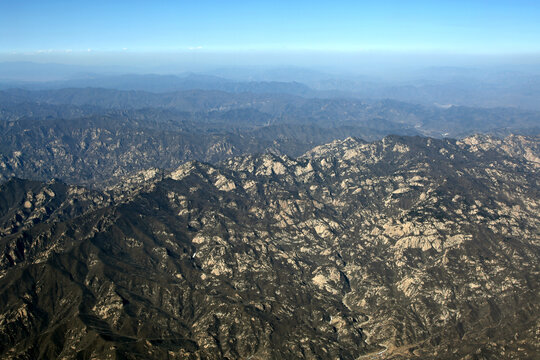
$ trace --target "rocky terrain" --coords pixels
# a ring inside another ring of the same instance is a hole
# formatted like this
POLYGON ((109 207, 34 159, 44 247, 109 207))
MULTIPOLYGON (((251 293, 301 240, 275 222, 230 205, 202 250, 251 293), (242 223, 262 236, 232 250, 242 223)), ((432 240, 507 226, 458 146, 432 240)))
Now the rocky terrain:
POLYGON ((344 137, 351 133, 374 136, 383 134, 368 129, 347 127, 324 129, 307 125, 271 125, 258 128, 215 132, 201 129, 201 124, 188 130, 177 124, 152 123, 147 120, 135 120, 129 115, 115 113, 103 116, 86 118, 69 121, 60 120, 0 122, 0 131, 3 135, 0 147, 0 180, 4 181, 14 176, 38 180, 46 180, 54 177, 69 183, 103 188, 120 182, 125 176, 154 167, 171 170, 188 161, 195 160, 215 163, 230 157, 251 153, 269 152, 278 154, 299 155, 317 145, 344 137))
POLYGON ((44 182, 10 179, 0 187, 0 357, 8 359, 224 359, 373 359, 537 359, 540 355, 540 157, 538 137, 510 136, 503 139, 478 135, 458 140, 392 136, 371 143, 351 137, 319 146, 298 157, 272 154, 237 156, 215 164, 190 161, 169 172, 150 168, 100 192, 55 181, 44 182))
POLYGON ((296 158, 316 146, 352 136, 371 141, 392 134, 459 138, 480 132, 493 134, 501 138, 511 133, 540 134, 540 113, 510 108, 487 109, 453 106, 445 108, 414 105, 391 100, 369 101, 335 98, 310 98, 272 93, 268 94, 243 92, 235 93, 196 90, 162 93, 85 88, 36 91, 16 90, 0 91, 0 182, 13 177, 47 181, 52 178, 57 178, 67 183, 102 188, 117 184, 127 175, 153 167, 171 171, 187 161, 196 160, 215 164, 228 158, 247 154, 270 153, 296 158))

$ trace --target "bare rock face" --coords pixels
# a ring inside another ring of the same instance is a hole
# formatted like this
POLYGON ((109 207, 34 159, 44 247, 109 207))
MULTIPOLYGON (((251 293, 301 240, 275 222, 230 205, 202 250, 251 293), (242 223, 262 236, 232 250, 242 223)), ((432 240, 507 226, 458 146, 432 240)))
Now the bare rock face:
POLYGON ((460 141, 391 136, 371 144, 352 138, 317 147, 297 159, 272 154, 231 158, 215 166, 197 162, 186 163, 167 175, 153 169, 131 176, 125 184, 100 194, 75 187, 10 180, 1 188, 0 349, 1 358, 224 359, 352 359, 382 357, 389 359, 532 359, 540 357, 540 280, 539 138, 511 136, 503 140, 475 136, 460 141))

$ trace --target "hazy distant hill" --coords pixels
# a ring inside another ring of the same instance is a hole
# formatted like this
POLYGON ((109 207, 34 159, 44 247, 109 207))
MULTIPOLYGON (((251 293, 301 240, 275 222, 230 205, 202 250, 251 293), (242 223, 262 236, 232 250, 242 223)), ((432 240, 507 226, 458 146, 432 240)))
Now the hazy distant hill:
POLYGON ((446 133, 451 136, 457 136, 473 131, 485 132, 498 128, 518 129, 536 127, 540 122, 540 112, 527 111, 511 108, 474 108, 458 106, 423 106, 391 100, 359 100, 352 98, 307 98, 283 94, 261 94, 250 92, 236 93, 196 90, 162 93, 154 93, 139 91, 121 91, 109 89, 89 88, 72 88, 68 89, 33 91, 14 89, 0 92, 0 104, 11 107, 15 104, 34 102, 40 107, 44 104, 97 107, 108 109, 124 109, 163 108, 191 112, 223 111, 248 108, 270 114, 276 122, 302 122, 327 126, 332 126, 337 123, 356 123, 376 120, 391 121, 406 126, 414 127, 436 136, 446 133))
POLYGON ((17 88, 36 90, 95 87, 122 90, 136 90, 152 92, 169 92, 189 90, 212 90, 239 93, 243 92, 297 95, 307 97, 332 98, 391 99, 418 104, 428 105, 484 107, 513 107, 540 111, 540 69, 533 66, 516 66, 512 67, 496 66, 484 68, 464 67, 435 67, 395 71, 390 69, 387 73, 379 71, 373 73, 367 72, 363 75, 329 73, 303 68, 281 68, 259 69, 227 68, 210 71, 211 75, 202 73, 160 74, 140 74, 141 69, 85 67, 53 64, 14 63, 0 63, 0 89, 17 88))
POLYGON ((238 93, 246 92, 257 93, 274 93, 307 96, 315 95, 318 93, 305 85, 297 82, 259 81, 235 81, 209 75, 191 74, 180 76, 171 75, 139 74, 111 75, 107 76, 94 74, 81 74, 79 78, 64 80, 38 82, 5 80, 0 79, 0 88, 23 88, 31 90, 43 90, 73 88, 85 88, 89 87, 131 91, 142 91, 159 93, 190 90, 211 90, 238 93))

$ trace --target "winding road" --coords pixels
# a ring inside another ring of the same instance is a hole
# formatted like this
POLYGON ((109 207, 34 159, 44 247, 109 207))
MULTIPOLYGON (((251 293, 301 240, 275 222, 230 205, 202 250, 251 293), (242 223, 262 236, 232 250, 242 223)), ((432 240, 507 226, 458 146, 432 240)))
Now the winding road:
MULTIPOLYGON (((385 345, 379 344, 377 345, 384 348, 384 349, 375 353, 375 352, 370 353, 361 355, 357 358, 357 360, 364 359, 370 359, 383 358, 385 353, 388 351, 388 347, 385 345)), ((356 312, 349 306, 348 302, 348 299, 347 295, 351 294, 349 293, 348 293, 343 297, 342 302, 351 312, 356 312)), ((366 315, 367 320, 359 324, 361 327, 365 324, 369 322, 370 318, 366 315)))

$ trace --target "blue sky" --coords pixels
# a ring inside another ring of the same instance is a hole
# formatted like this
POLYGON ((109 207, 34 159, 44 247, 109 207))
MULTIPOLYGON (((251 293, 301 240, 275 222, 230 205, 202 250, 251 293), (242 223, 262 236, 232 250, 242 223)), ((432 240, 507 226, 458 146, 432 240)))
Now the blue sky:
POLYGON ((70 54, 130 52, 140 53, 211 52, 298 52, 307 51, 340 52, 384 51, 415 53, 508 54, 540 54, 540 1, 473 1, 317 1, 203 1, 122 1, 0 0, 0 54, 45 56, 52 54, 70 54))

